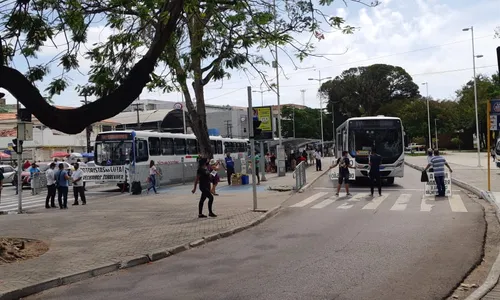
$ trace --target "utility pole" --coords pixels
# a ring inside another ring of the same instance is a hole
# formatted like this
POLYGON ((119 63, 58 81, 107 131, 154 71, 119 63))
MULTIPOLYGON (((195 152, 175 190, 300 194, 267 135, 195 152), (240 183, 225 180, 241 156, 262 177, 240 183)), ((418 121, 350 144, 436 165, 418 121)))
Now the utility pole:
POLYGON ((230 120, 226 120, 224 121, 226 126, 227 136, 228 138, 232 138, 232 121, 230 120))
MULTIPOLYGON (((279 145, 281 148, 282 144, 281 113, 280 97, 279 76, 279 72, 278 51, 278 46, 276 41, 275 43, 275 58, 274 65, 276 72, 276 92, 277 96, 278 116, 278 131, 279 145)), ((273 0, 274 16, 274 30, 277 31, 277 13, 276 0, 273 0)))
POLYGON ((263 90, 261 86, 260 90, 253 90, 253 92, 257 92, 261 94, 261 106, 265 106, 264 105, 263 93, 268 92, 271 90, 269 89, 263 90))
POLYGON ((308 80, 318 81, 319 83, 319 88, 320 108, 320 114, 321 134, 321 151, 324 156, 324 141, 323 122, 323 112, 322 103, 321 92, 320 90, 322 85, 322 81, 325 80, 329 80, 333 77, 330 77, 330 76, 322 78, 321 76, 321 72, 319 69, 318 73, 318 77, 317 79, 313 78, 309 78, 308 80))
MULTIPOLYGON (((91 145, 90 137, 91 125, 86 127, 86 143, 87 153, 91 153, 92 152, 91 145)), ((89 94, 88 90, 84 89, 83 89, 80 95, 84 97, 84 100, 80 102, 83 102, 85 106, 86 105, 88 104, 88 100, 87 98, 89 94)))
POLYGON ((140 103, 135 103, 131 105, 135 106, 135 110, 137 114, 136 113, 137 119, 137 129, 140 129, 140 120, 139 109, 140 103))

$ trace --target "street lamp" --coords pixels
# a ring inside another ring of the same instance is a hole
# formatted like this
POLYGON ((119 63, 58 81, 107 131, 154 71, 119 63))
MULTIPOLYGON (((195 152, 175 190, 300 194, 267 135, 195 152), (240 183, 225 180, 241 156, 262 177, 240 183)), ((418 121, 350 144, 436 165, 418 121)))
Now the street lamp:
POLYGON ((271 89, 264 90, 260 89, 262 90, 253 90, 253 92, 260 93, 261 95, 261 106, 264 106, 263 93, 271 91, 269 90, 271 89))
MULTIPOLYGON (((323 116, 322 105, 321 92, 319 93, 320 103, 320 113, 321 133, 321 147, 322 153, 324 156, 324 142, 323 123, 323 116)), ((309 78, 308 80, 318 81, 321 90, 322 80, 328 80, 332 78, 331 76, 322 78, 321 76, 321 72, 319 69, 318 74, 318 78, 309 78)))
POLYGON ((464 31, 471 31, 472 47, 473 68, 474 92, 475 108, 476 130, 476 142, 477 146, 478 162, 478 166, 481 167, 480 147, 479 130, 478 116, 477 99, 477 86, 476 79, 475 62, 476 58, 480 58, 484 56, 482 55, 476 55, 475 53, 474 36, 474 30, 472 25, 471 27, 462 29, 464 31))
POLYGON ((428 131, 429 149, 433 148, 432 147, 431 129, 430 122, 430 117, 429 100, 428 83, 429 82, 425 82, 421 84, 426 86, 426 99, 427 107, 428 127, 428 131))
POLYGON ((440 120, 435 118, 434 120, 435 122, 435 137, 436 143, 435 141, 436 146, 436 150, 439 150, 438 143, 437 127, 437 121, 440 120))

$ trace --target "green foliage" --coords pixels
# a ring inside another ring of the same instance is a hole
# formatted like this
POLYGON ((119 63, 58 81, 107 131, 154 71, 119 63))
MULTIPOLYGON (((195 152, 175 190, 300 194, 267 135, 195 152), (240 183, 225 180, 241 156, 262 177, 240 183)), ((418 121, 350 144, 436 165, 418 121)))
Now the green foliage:
POLYGON ((451 141, 456 147, 460 147, 463 143, 463 141, 459 138, 457 137, 455 137, 451 139, 451 141))
MULTIPOLYGON (((319 130, 320 126, 320 111, 317 109, 307 108, 299 109, 284 105, 281 109, 282 121, 282 136, 286 138, 293 137, 293 122, 295 117, 295 137, 300 138, 321 139, 321 131, 319 130)), ((324 120, 324 124, 326 124, 325 120, 327 116, 323 115, 324 120)))
MULTIPOLYGON (((170 17, 164 13, 168 0, 125 1, 121 0, 77 1, 32 0, 3 3, 0 18, 1 36, 5 41, 3 62, 12 63, 14 57, 24 56, 28 64, 27 78, 34 83, 44 80, 49 82, 46 91, 49 97, 60 93, 70 86, 69 72, 80 67, 79 55, 83 53, 93 62, 89 75, 89 86, 92 93, 101 96, 106 95, 118 87, 133 66, 148 50, 153 42, 161 33, 159 24, 170 17), (89 47, 82 45, 87 42, 90 27, 101 25, 103 20, 114 31, 108 40, 89 47), (52 59, 39 65, 29 64, 43 52, 43 45, 59 49, 59 53, 52 59), (51 72, 54 63, 59 67, 59 72, 51 72)), ((204 73, 203 83, 228 77, 227 70, 240 68, 248 62, 255 64, 266 64, 262 57, 252 53, 276 43, 280 46, 291 45, 296 51, 295 55, 302 59, 314 50, 311 40, 303 45, 294 40, 294 34, 321 32, 321 26, 326 24, 327 30, 333 28, 349 34, 354 28, 346 24, 342 18, 327 16, 321 12, 321 6, 330 5, 333 1, 322 0, 319 5, 305 0, 279 2, 275 13, 271 2, 266 0, 245 0, 241 1, 221 0, 184 0, 184 15, 179 23, 177 35, 170 47, 165 48, 156 72, 152 74, 148 89, 158 89, 168 92, 173 90, 172 75, 183 76, 193 78, 193 58, 201 59, 204 73), (188 73, 175 75, 175 66, 170 63, 173 51, 188 73), (188 41, 194 39, 200 39, 200 44, 194 45, 188 41)), ((365 5, 376 6, 377 2, 365 5)))
POLYGON ((396 101, 412 99, 419 97, 418 86, 414 83, 412 78, 404 69, 400 67, 382 64, 375 64, 370 66, 353 68, 343 71, 341 75, 323 84, 319 91, 328 97, 329 107, 333 102, 337 108, 349 117, 377 115, 382 106, 396 101))

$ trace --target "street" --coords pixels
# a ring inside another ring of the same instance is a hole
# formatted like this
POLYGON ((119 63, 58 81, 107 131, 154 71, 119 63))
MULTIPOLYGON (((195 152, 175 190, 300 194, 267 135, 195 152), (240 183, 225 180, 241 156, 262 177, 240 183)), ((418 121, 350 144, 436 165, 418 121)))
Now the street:
POLYGON ((382 197, 369 198, 367 186, 356 186, 351 190, 352 198, 335 197, 331 182, 326 174, 304 193, 296 195, 283 204, 283 209, 278 215, 258 226, 232 236, 154 263, 140 266, 46 291, 25 299, 261 299, 442 299, 450 293, 480 258, 485 228, 482 208, 454 186, 452 197, 436 201, 432 198, 423 198, 423 185, 420 181, 420 172, 405 167, 405 178, 398 178, 393 186, 383 188, 382 197))
MULTIPOLYGON (((31 210, 43 208, 45 207, 45 201, 47 193, 47 189, 43 189, 37 195, 32 195, 31 191, 29 187, 25 187, 22 192, 22 206, 23 210, 31 210)), ((15 194, 15 187, 10 184, 5 184, 1 193, 0 206, 0 212, 13 212, 17 211, 18 205, 18 195, 15 194)), ((100 188, 94 188, 99 186, 92 183, 88 185, 88 189, 85 194, 88 200, 98 199, 118 194, 118 192, 115 193, 107 191, 113 189, 113 187, 104 189, 100 188)), ((70 186, 68 194, 68 204, 71 204, 74 199, 72 188, 70 186)), ((58 206, 57 199, 57 192, 56 195, 56 206, 58 206)))

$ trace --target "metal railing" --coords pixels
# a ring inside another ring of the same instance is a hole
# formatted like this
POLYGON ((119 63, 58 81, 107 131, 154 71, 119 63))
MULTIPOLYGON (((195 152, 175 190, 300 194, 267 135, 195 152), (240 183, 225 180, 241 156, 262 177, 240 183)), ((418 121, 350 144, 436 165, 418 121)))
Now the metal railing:
MULTIPOLYGON (((156 165, 157 170, 160 175, 156 175, 156 187, 175 184, 184 184, 193 182, 195 179, 198 166, 198 162, 181 162, 181 163, 162 165, 156 165)), ((130 172, 131 181, 139 181, 144 188, 149 187, 148 179, 150 170, 148 165, 141 165, 139 166, 131 167, 130 172)), ((234 163, 235 173, 241 173, 241 159, 233 159, 234 163)), ((226 177, 227 175, 223 166, 221 165, 217 173, 221 179, 226 177)))
POLYGON ((304 161, 298 164, 293 172, 293 179, 294 177, 296 181, 295 185, 295 189, 298 190, 302 188, 306 183, 307 182, 306 175, 306 168, 308 167, 306 163, 304 161))

